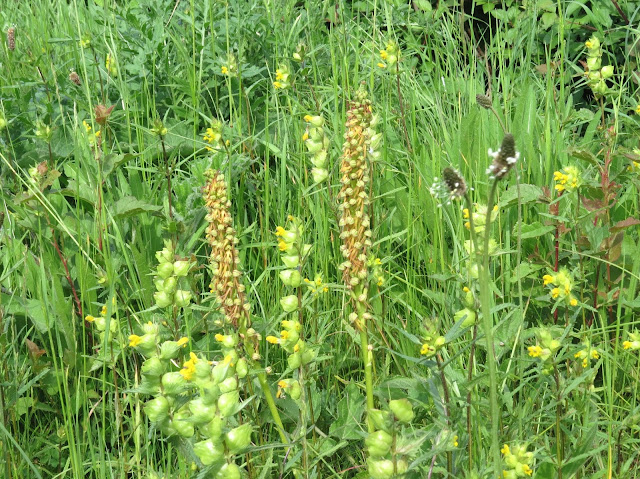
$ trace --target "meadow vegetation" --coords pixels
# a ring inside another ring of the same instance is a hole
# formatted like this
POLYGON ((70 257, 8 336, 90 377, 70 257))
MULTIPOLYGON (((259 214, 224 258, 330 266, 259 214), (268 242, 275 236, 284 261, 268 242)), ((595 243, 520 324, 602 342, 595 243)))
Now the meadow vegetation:
POLYGON ((639 1, 360 0, 356 1, 37 0, 2 2, 0 25, 0 478, 373 478, 640 478, 640 182, 639 1))

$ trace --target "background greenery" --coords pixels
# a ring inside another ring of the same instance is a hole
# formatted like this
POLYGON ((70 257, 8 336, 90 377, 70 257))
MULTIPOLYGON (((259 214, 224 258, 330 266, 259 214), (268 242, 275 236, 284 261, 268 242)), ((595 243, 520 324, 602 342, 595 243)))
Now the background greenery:
MULTIPOLYGON (((187 0, 75 1, 6 2, 1 10, 0 111, 7 124, 0 132, 1 185, 0 240, 0 474, 4 477, 152 477, 153 471, 170 478, 206 475, 182 441, 162 436, 141 412, 146 397, 135 390, 141 358, 126 346, 126 337, 148 321, 171 320, 154 306, 153 274, 164 239, 177 238, 177 254, 196 259, 199 266, 189 278, 195 304, 180 313, 180 333, 191 336, 193 349, 210 355, 218 351, 208 286, 205 210, 200 192, 207 167, 221 168, 226 174, 255 329, 264 336, 277 330, 283 289, 278 278, 279 258, 274 231, 291 214, 305 221, 305 241, 313 243, 305 275, 321 274, 330 289, 307 307, 305 330, 320 352, 309 384, 315 417, 309 477, 366 477, 364 394, 360 358, 341 276, 337 203, 340 155, 347 102, 362 83, 368 91, 383 134, 382 157, 372 166, 373 253, 383 261, 384 284, 371 288, 376 401, 408 396, 417 412, 408 434, 414 439, 409 477, 495 477, 490 473, 486 343, 479 332, 474 373, 467 376, 472 336, 453 320, 469 281, 463 214, 458 204, 441 206, 428 189, 444 167, 455 166, 473 188, 474 201, 486 201, 488 148, 498 149, 503 133, 498 120, 475 102, 477 94, 488 94, 522 156, 516 170, 500 188, 494 234, 500 249, 493 262, 500 443, 525 442, 535 454, 534 477, 624 477, 639 477, 638 353, 623 350, 622 342, 638 323, 638 186, 638 88, 637 45, 640 2, 517 1, 236 1, 231 3, 187 0), (303 138, 306 114, 324 116, 330 141, 329 182, 314 186, 303 138), (562 341, 560 390, 527 353, 536 327, 554 327, 562 341), (579 307, 567 309, 552 302, 541 276, 554 268, 555 234, 559 230, 559 263, 573 272, 579 307), (594 96, 585 79, 586 41, 594 34, 603 45, 603 64, 615 66, 606 96, 594 96), (96 314, 114 298, 118 343, 103 349, 85 315, 96 314), (582 197, 554 195, 554 171, 576 164, 583 173, 582 197), (436 325, 448 342, 438 361, 420 358, 424 320, 436 325), (223 151, 210 151, 202 137, 215 119, 222 122, 223 151), (586 340, 599 349, 600 358, 582 370, 573 355, 586 340), (392 69, 377 66, 389 41, 399 46, 400 60, 392 69), (275 89, 272 83, 281 64, 291 70, 291 88, 275 89), (471 389, 472 449, 467 449, 466 400, 471 389), (115 106, 103 126, 95 114, 97 105, 115 106), (558 460, 556 411, 561 410, 562 454, 558 460), (231 54, 237 60, 237 76, 222 74, 231 54), (159 119, 168 130, 162 140, 150 130, 159 119), (302 63, 291 57, 302 43, 307 51, 302 63), (444 443, 456 434, 460 445, 452 450, 444 443), (15 28, 15 49, 9 45, 8 29, 15 28)), ((266 411, 258 410, 264 429, 254 435, 250 477, 294 477, 266 411)), ((287 364, 280 350, 264 344, 263 359, 274 385, 287 364)), ((287 399, 278 403, 288 428, 295 429, 297 405, 287 399)))

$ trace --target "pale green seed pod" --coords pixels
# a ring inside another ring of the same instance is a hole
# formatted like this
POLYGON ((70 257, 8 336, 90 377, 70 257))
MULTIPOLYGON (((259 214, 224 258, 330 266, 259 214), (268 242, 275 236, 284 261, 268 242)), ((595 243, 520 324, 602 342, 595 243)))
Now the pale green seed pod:
POLYGON ((237 379, 233 376, 231 376, 220 383, 219 386, 220 391, 224 394, 225 393, 231 392, 237 390, 238 387, 238 383, 237 379))
POLYGON ((239 401, 239 392, 236 390, 221 395, 218 400, 217 404, 219 410, 222 417, 228 417, 232 415, 235 411, 238 405, 239 401))
POLYGON ((192 295, 190 291, 181 290, 177 290, 174 295, 174 299, 176 306, 180 308, 184 308, 189 305, 192 298, 192 295))
POLYGON ((368 467, 368 471, 372 479, 389 479, 393 476, 394 472, 394 468, 392 460, 371 460, 371 459, 367 461, 368 467))
POLYGON ((183 260, 178 260, 180 261, 175 261, 173 264, 173 273, 175 276, 182 277, 187 276, 188 273, 190 268, 191 263, 189 261, 183 260))
POLYGON ((299 264, 300 259, 300 255, 282 255, 281 259, 286 267, 289 268, 297 268, 299 264))
POLYGON ((409 423, 415 416, 412 405, 408 399, 402 398, 404 399, 393 400, 389 402, 389 407, 398 421, 405 423, 409 423))
POLYGON ((383 430, 378 430, 368 435, 367 439, 365 441, 368 451, 370 457, 375 458, 381 458, 385 456, 389 453, 393 440, 391 435, 383 430))
POLYGON ((146 359, 142 365, 141 372, 144 375, 152 377, 159 377, 163 375, 166 370, 166 364, 156 356, 146 359))
POLYGON ((152 422, 161 422, 167 418, 170 406, 169 402, 165 396, 159 396, 146 402, 144 408, 144 412, 149 418, 152 422))
POLYGON ((296 369, 300 367, 302 363, 302 356, 299 352, 295 352, 287 357, 288 367, 291 369, 296 369))
POLYGON ((217 409, 215 404, 206 404, 205 400, 201 397, 189 401, 188 406, 191 413, 191 419, 194 423, 199 425, 209 423, 214 417, 217 409))
POLYGON ((165 373, 162 377, 162 389, 165 395, 175 395, 180 393, 184 391, 188 384, 186 380, 178 371, 174 372, 165 373))
POLYGON ((173 294, 176 291, 177 287, 177 281, 176 277, 172 276, 170 276, 163 281, 161 291, 163 291, 169 295, 173 294))
POLYGON ((205 436, 218 442, 219 442, 222 435, 223 424, 223 420, 220 415, 215 415, 211 421, 203 426, 200 427, 200 432, 205 436))
POLYGON ((248 369, 247 360, 244 358, 240 358, 237 363, 236 366, 236 373, 239 379, 243 379, 248 373, 248 369))
POLYGON ((222 461, 224 457, 224 445, 220 442, 216 442, 210 438, 206 440, 195 443, 193 447, 194 452, 205 466, 209 465, 213 463, 222 461))
POLYGON ((251 423, 246 423, 227 432, 225 436, 225 442, 229 450, 232 454, 236 454, 246 448, 250 444, 252 429, 251 423))
POLYGON ((374 426, 378 430, 382 430, 388 433, 390 432, 393 426, 393 417, 391 413, 387 411, 383 411, 378 409, 373 409, 369 411, 369 416, 374 426))
POLYGON ((165 360, 174 359, 177 357, 183 346, 183 345, 175 341, 166 341, 161 344, 160 349, 160 358, 165 360))
POLYGON ((281 298, 280 303, 282 307, 285 312, 292 312, 297 310, 299 304, 297 295, 290 295, 281 298))
POLYGON ((160 278, 165 279, 169 278, 173 273, 173 264, 171 263, 162 263, 158 265, 157 269, 157 273, 160 278))
POLYGON ((239 468, 236 464, 232 463, 225 463, 221 468, 216 475, 216 479, 241 479, 241 472, 239 468))
POLYGON ((163 291, 159 291, 155 293, 154 294, 154 299, 156 303, 156 305, 160 308, 165 308, 173 304, 173 295, 170 295, 163 291))

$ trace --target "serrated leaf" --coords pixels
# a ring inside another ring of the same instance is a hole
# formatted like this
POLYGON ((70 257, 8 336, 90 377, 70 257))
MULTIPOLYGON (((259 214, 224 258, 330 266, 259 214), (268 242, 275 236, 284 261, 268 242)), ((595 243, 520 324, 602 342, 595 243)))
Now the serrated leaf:
POLYGON ((160 211, 162 207, 144 202, 132 196, 127 196, 117 201, 113 207, 113 215, 114 219, 120 219, 128 217, 147 212, 155 212, 160 211))
POLYGON ((360 392, 359 388, 351 382, 345 389, 337 407, 338 412, 338 416, 329 429, 329 434, 332 436, 342 440, 360 440, 362 436, 360 424, 365 407, 364 402, 364 397, 360 392))
POLYGON ((596 156, 588 150, 572 148, 568 148, 568 153, 569 155, 582 161, 585 161, 593 165, 598 165, 598 162, 596 156))
POLYGON ((544 267, 541 265, 533 264, 526 262, 522 262, 513 270, 512 275, 510 279, 510 282, 514 283, 534 273, 538 273, 537 272, 544 267))
POLYGON ((621 231, 627 228, 634 226, 640 225, 640 220, 630 217, 623 220, 619 221, 610 228, 610 232, 613 234, 621 231))

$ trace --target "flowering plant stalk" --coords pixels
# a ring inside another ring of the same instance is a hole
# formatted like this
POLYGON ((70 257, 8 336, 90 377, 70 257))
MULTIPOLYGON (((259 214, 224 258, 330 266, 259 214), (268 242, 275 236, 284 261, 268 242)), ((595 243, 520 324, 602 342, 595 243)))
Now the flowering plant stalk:
MULTIPOLYGON (((207 229, 207 239, 212 249, 210 259, 213 271, 211 291, 216 297, 223 320, 223 325, 242 339, 242 345, 248 361, 255 362, 260 358, 258 351, 259 336, 251 326, 249 303, 246 301, 245 288, 241 281, 240 261, 236 246, 238 239, 232 224, 232 218, 229 210, 231 203, 227 195, 227 188, 223 173, 209 170, 205 173, 208 180, 203 190, 209 225, 207 229)), ((264 371, 256 373, 266 401, 282 442, 289 443, 264 371)))
POLYGON ((370 178, 367 156, 374 154, 380 139, 373 129, 378 121, 372 112, 371 103, 362 87, 356 94, 354 101, 350 102, 347 112, 345 139, 340 171, 342 187, 339 194, 341 218, 340 220, 342 244, 340 248, 345 261, 340 265, 343 275, 343 279, 349 290, 353 309, 350 319, 359 333, 362 359, 364 366, 367 401, 367 421, 369 433, 373 432, 374 428, 370 416, 370 411, 374 408, 372 363, 373 359, 372 350, 368 341, 368 320, 372 318, 368 310, 367 296, 368 292, 367 283, 368 274, 367 261, 367 251, 371 244, 370 218, 368 213, 370 201, 368 193, 370 178))

